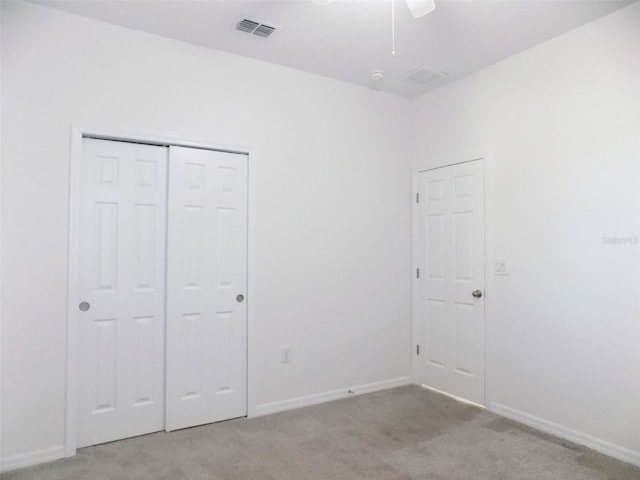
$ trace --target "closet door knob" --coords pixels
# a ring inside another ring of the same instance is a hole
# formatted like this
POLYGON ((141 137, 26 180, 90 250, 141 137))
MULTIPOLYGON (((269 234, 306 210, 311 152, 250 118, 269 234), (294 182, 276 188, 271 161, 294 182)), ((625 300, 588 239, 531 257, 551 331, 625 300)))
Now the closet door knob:
POLYGON ((90 308, 90 303, 84 301, 80 303, 79 306, 80 311, 88 311, 90 308))
POLYGON ((240 294, 239 293, 236 297, 236 301, 239 303, 242 303, 244 300, 244 295, 240 294))

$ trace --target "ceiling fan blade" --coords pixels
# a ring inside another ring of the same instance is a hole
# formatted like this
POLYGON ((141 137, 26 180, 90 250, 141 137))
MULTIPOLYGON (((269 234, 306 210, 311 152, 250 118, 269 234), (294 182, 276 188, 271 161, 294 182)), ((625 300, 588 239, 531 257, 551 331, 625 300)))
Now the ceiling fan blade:
MULTIPOLYGON (((431 12, 436 8, 434 0, 405 0, 410 11, 414 18, 418 18, 423 16, 431 12)), ((323 6, 327 5, 331 3, 336 0, 311 0, 312 2, 323 6)))
POLYGON ((414 18, 418 18, 423 16, 435 10, 435 4, 434 0, 406 0, 407 5, 412 14, 414 18))

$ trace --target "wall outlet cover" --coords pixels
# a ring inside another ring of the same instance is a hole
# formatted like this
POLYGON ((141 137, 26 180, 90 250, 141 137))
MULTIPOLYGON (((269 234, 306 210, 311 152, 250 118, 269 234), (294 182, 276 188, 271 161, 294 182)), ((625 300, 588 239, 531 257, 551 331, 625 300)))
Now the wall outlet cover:
POLYGON ((281 363, 291 363, 292 360, 291 355, 291 347, 287 346, 283 347, 282 346, 281 355, 281 363))

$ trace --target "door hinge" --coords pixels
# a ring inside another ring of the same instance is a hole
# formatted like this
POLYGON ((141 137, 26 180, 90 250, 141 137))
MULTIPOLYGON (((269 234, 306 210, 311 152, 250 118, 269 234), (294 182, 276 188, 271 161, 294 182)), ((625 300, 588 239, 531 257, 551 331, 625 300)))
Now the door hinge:
POLYGON ((419 355, 420 353, 420 346, 418 343, 416 346, 416 355, 419 355))
POLYGON ((416 193, 416 203, 419 203, 419 193, 420 192, 416 193))
POLYGON ((416 270, 416 278, 419 279, 420 277, 420 270, 418 267, 416 270))

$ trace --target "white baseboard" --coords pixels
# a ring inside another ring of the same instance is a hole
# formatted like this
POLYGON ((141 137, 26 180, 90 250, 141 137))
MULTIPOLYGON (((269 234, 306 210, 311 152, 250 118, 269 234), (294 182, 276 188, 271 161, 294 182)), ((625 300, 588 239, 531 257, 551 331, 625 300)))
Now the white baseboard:
POLYGON ((63 445, 53 447, 7 457, 0 459, 0 473, 6 472, 56 460, 60 459, 65 457, 65 450, 63 445))
POLYGON ((451 398, 459 402, 482 409, 486 409, 484 405, 471 401, 443 391, 437 389, 424 384, 418 384, 423 388, 434 392, 451 398))
POLYGON ((355 395, 359 395, 412 384, 412 380, 410 376, 406 376, 384 381, 350 387, 346 387, 342 389, 304 396, 281 401, 267 403, 256 405, 254 412, 255 417, 274 413, 298 408, 318 404, 349 397, 355 395))
POLYGON ((640 466, 640 452, 629 449, 621 446, 586 434, 555 423, 531 415, 497 403, 491 403, 487 410, 502 416, 537 429, 585 446, 619 460, 638 466, 640 466))

